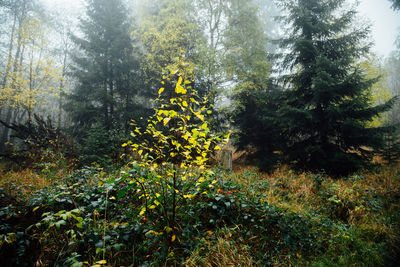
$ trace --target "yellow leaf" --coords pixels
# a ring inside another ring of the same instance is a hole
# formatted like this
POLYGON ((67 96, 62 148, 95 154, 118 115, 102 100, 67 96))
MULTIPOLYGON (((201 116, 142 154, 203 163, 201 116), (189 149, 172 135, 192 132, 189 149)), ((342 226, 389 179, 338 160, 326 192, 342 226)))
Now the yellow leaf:
POLYGON ((185 108, 186 107, 188 106, 188 103, 185 101, 183 101, 182 104, 185 108))
POLYGON ((156 207, 156 205, 153 205, 149 206, 149 209, 155 209, 156 207))
POLYGON ((101 261, 97 261, 96 264, 102 265, 107 264, 107 261, 105 260, 99 260, 101 261))
POLYGON ((39 206, 38 206, 34 208, 33 211, 34 212, 41 207, 39 206))
POLYGON ((121 147, 126 147, 127 145, 127 143, 125 143, 121 145, 123 146, 121 147))
POLYGON ((186 94, 187 90, 183 87, 179 85, 177 85, 175 89, 175 92, 178 94, 186 94))
POLYGON ((194 194, 190 194, 188 195, 184 195, 184 198, 192 198, 196 196, 194 194))
POLYGON ((159 89, 158 93, 159 95, 166 89, 164 87, 163 87, 159 89))
POLYGON ((169 122, 171 118, 164 118, 163 122, 164 126, 169 122))
POLYGON ((142 155, 143 151, 144 150, 139 150, 138 153, 140 155, 142 155))
POLYGON ((139 214, 141 216, 145 213, 146 209, 144 208, 142 208, 139 214))
POLYGON ((176 235, 173 235, 171 239, 171 240, 173 243, 176 239, 176 235))
POLYGON ((181 85, 182 81, 183 80, 181 76, 180 76, 178 80, 176 87, 177 85, 177 87, 181 85))

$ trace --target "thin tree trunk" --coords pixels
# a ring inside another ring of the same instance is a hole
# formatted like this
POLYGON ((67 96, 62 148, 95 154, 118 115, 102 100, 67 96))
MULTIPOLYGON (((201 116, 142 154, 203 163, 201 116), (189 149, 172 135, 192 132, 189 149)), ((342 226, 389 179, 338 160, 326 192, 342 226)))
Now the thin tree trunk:
MULTIPOLYGON (((22 19, 19 19, 19 31, 18 36, 17 47, 14 58, 13 73, 14 71, 13 78, 13 89, 16 90, 16 76, 18 72, 19 68, 18 63, 20 58, 21 62, 22 60, 21 52, 22 42, 21 30, 22 26, 22 19)), ((9 128, 4 128, 2 136, 0 140, 0 150, 3 151, 5 147, 5 143, 7 142, 9 134, 9 128)), ((10 99, 10 104, 7 113, 5 121, 9 125, 11 121, 12 111, 12 102, 10 99)))
MULTIPOLYGON (((13 23, 10 40, 6 68, 5 73, 3 79, 2 86, 2 90, 4 90, 7 84, 8 80, 9 72, 11 67, 12 57, 12 51, 14 47, 15 32, 16 30, 17 15, 16 12, 14 14, 13 23)), ((0 115, 2 110, 0 107, 0 115)))
POLYGON ((60 81, 59 90, 59 100, 58 119, 58 127, 60 130, 61 126, 62 110, 63 101, 62 103, 62 95, 65 88, 64 79, 65 79, 66 69, 67 55, 67 51, 64 51, 63 65, 62 69, 62 73, 60 81))
MULTIPOLYGON (((4 127, 4 128, 0 144, 0 151, 4 151, 6 142, 8 141, 9 132, 9 128, 4 127)), ((10 124, 12 115, 12 108, 10 107, 8 107, 8 110, 6 115, 5 122, 6 124, 10 124)))

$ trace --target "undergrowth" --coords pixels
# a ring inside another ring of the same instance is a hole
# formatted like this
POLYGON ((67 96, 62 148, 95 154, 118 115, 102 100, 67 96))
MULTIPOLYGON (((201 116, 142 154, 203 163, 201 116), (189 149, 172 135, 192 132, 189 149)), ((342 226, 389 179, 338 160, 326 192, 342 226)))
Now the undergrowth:
MULTIPOLYGON (((332 179, 324 174, 296 173, 284 167, 269 176, 251 168, 242 169, 231 174, 215 170, 211 174, 212 184, 206 183, 205 194, 198 194, 192 198, 182 199, 176 215, 176 227, 170 229, 164 225, 161 206, 155 208, 140 216, 144 204, 140 194, 140 186, 125 174, 107 173, 97 167, 89 167, 56 179, 47 177, 42 173, 25 172, 1 173, 0 208, 0 258, 3 266, 156 266, 161 265, 176 266, 395 266, 399 261, 399 237, 400 209, 399 173, 397 168, 389 168, 373 173, 361 173, 339 180, 332 179), (19 186, 14 184, 20 177, 19 186)), ((138 169, 135 173, 146 175, 146 170, 138 169)))

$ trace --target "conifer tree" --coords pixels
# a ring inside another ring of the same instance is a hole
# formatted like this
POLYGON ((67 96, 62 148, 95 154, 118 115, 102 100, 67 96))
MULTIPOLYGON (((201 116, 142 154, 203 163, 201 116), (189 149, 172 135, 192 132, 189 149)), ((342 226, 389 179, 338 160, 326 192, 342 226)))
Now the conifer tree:
POLYGON ((400 10, 400 0, 390 0, 392 3, 392 8, 395 10, 400 10))
POLYGON ((132 40, 130 34, 132 30, 126 8, 121 0, 87 0, 87 11, 86 18, 81 20, 80 27, 84 37, 72 36, 73 40, 80 50, 73 57, 74 64, 73 69, 73 76, 77 78, 78 83, 72 94, 68 108, 76 125, 85 128, 90 128, 94 123, 98 122, 107 130, 111 129, 113 123, 125 124, 124 120, 128 122, 131 118, 127 114, 131 114, 134 108, 134 98, 138 93, 138 85, 133 82, 138 75, 139 66, 134 55, 132 40))
MULTIPOLYGON (((114 152, 109 143, 121 143, 121 138, 129 133, 129 124, 130 120, 140 116, 143 109, 137 100, 140 93, 138 80, 140 67, 133 47, 134 43, 131 37, 132 30, 129 20, 127 9, 124 5, 122 0, 87 0, 87 6, 86 17, 80 21, 81 36, 71 36, 79 51, 71 57, 74 63, 72 73, 77 81, 77 85, 70 96, 66 108, 69 112, 74 123, 75 134, 83 152, 90 151, 96 156, 103 155, 109 156, 114 152), (107 138, 96 139, 100 136, 106 136, 107 138), (89 141, 97 139, 96 143, 89 141), (102 146, 108 148, 105 152, 102 146)), ((84 155, 88 158, 94 158, 89 155, 84 155)))
POLYGON ((356 62, 369 50, 369 45, 365 43, 369 33, 369 27, 352 28, 356 13, 354 9, 345 10, 345 0, 291 0, 282 2, 288 13, 286 21, 290 27, 289 37, 281 42, 281 47, 291 51, 284 57, 283 64, 284 68, 292 73, 282 78, 289 88, 284 101, 278 112, 282 132, 285 137, 287 144, 284 151, 290 161, 296 162, 299 167, 317 170, 323 169, 334 174, 346 174, 363 166, 371 157, 373 153, 383 148, 383 135, 390 129, 381 127, 371 127, 367 124, 382 112, 389 110, 393 103, 393 99, 382 104, 371 105, 369 89, 378 79, 367 79, 366 74, 356 62))

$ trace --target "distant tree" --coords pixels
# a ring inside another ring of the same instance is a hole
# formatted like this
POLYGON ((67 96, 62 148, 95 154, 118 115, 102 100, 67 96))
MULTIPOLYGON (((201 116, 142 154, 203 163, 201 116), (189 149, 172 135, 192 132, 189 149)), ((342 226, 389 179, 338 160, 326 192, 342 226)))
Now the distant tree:
MULTIPOLYGON (((46 37, 45 33, 47 26, 43 21, 43 17, 40 4, 34 0, 23 0, 19 1, 4 1, 3 17, 7 18, 5 25, 6 39, 5 53, 0 74, 0 115, 6 124, 13 122, 21 123, 28 114, 28 121, 31 117, 34 107, 44 102, 38 98, 42 93, 48 89, 49 81, 56 77, 54 70, 54 66, 51 62, 46 44, 46 37)), ((9 128, 4 128, 0 140, 0 150, 4 149, 4 144, 9 140, 9 128)))
POLYGON ((392 8, 395 10, 400 10, 400 0, 390 0, 392 3, 392 8))
POLYGON ((234 125, 238 130, 235 142, 239 150, 249 151, 248 159, 255 162, 262 171, 271 171, 280 159, 280 154, 276 152, 280 152, 286 140, 282 138, 280 124, 277 112, 283 100, 283 92, 280 87, 275 84, 271 80, 261 88, 250 90, 242 90, 235 95, 235 108, 233 114, 234 125))
POLYGON ((267 59, 267 36, 265 28, 265 18, 260 17, 261 11, 261 6, 269 1, 261 0, 229 0, 225 1, 215 0, 195 0, 195 5, 197 9, 197 13, 202 15, 197 18, 198 23, 207 38, 207 43, 201 46, 201 60, 202 64, 200 70, 201 75, 205 87, 210 96, 210 102, 214 105, 211 109, 215 115, 211 123, 213 130, 221 130, 229 125, 230 120, 228 118, 227 113, 232 111, 233 105, 229 105, 233 99, 238 100, 238 93, 245 90, 254 90, 263 86, 267 81, 269 75, 270 65, 267 59))
POLYGON ((75 123, 80 126, 89 127, 97 122, 101 123, 105 129, 110 129, 113 122, 121 122, 123 114, 135 108, 132 106, 133 98, 137 95, 139 90, 137 85, 132 83, 138 74, 139 66, 134 54, 130 33, 131 29, 127 12, 121 0, 88 0, 87 18, 81 20, 80 27, 84 37, 72 36, 73 40, 80 50, 73 57, 73 76, 78 80, 78 85, 72 93, 68 109, 75 123))
MULTIPOLYGON (((199 47, 205 40, 191 13, 193 9, 192 2, 187 0, 152 0, 143 2, 143 11, 140 16, 137 34, 140 41, 144 48, 144 54, 142 60, 142 67, 146 84, 153 97, 156 95, 160 84, 159 79, 162 75, 162 70, 170 68, 179 56, 184 55, 188 63, 199 65, 199 47)), ((166 88, 167 95, 172 95, 174 88, 166 88)))
MULTIPOLYGON (((388 72, 387 84, 388 88, 392 95, 399 96, 400 94, 400 35, 396 43, 396 48, 389 56, 386 61, 385 66, 388 72)), ((389 114, 389 123, 393 124, 400 123, 400 104, 398 101, 392 110, 389 114)))
POLYGON ((273 84, 270 78, 271 63, 268 54, 268 38, 265 26, 265 20, 273 21, 272 14, 267 12, 264 5, 270 2, 263 0, 252 1, 232 0, 227 11, 228 15, 229 26, 226 31, 224 44, 226 48, 225 62, 226 72, 234 83, 234 87, 231 97, 234 109, 232 113, 234 124, 238 130, 236 144, 241 149, 256 152, 251 154, 257 159, 259 167, 266 170, 276 163, 279 155, 273 152, 279 150, 280 138, 278 125, 274 119, 280 102, 281 92, 278 86, 273 84), (264 15, 269 17, 260 17, 260 13, 264 15))
MULTIPOLYGON (((360 62, 360 68, 365 71, 367 79, 374 79, 378 78, 376 82, 370 87, 370 100, 371 105, 375 105, 382 104, 391 99, 391 93, 388 87, 388 77, 389 73, 384 67, 382 62, 377 55, 372 53, 360 62)), ((383 113, 379 116, 376 116, 372 121, 368 123, 368 126, 378 127, 384 125, 388 120, 388 113, 383 113)))
MULTIPOLYGON (((391 94, 395 96, 400 96, 400 36, 398 36, 396 44, 396 48, 389 56, 386 61, 385 66, 388 73, 387 78, 387 87, 391 94)), ((386 136, 386 140, 388 147, 384 154, 385 158, 389 161, 396 162, 392 159, 400 156, 400 127, 398 127, 395 132, 386 136)), ((386 123, 389 125, 400 126, 400 102, 396 101, 393 108, 388 114, 386 123)))
MULTIPOLYGON (((119 132, 128 133, 129 121, 139 116, 142 111, 142 107, 138 101, 140 94, 138 82, 139 73, 139 64, 133 47, 134 41, 131 37, 132 30, 126 7, 124 5, 122 0, 87 0, 86 18, 82 19, 80 23, 80 27, 83 37, 72 36, 74 43, 78 46, 79 50, 72 58, 73 63, 72 74, 77 80, 77 85, 70 95, 66 108, 74 123, 75 133, 81 145, 85 146, 85 140, 91 140, 89 135, 94 132, 89 130, 93 128, 106 131, 109 138, 113 138, 112 133, 119 132)), ((110 140, 103 140, 106 146, 110 140)), ((82 151, 91 151, 87 148, 82 151)), ((112 153, 107 151, 108 155, 112 153)))
POLYGON ((376 82, 377 78, 368 79, 365 72, 356 62, 365 53, 369 51, 369 45, 364 45, 369 33, 369 27, 354 28, 350 27, 356 15, 354 9, 344 10, 345 0, 292 0, 281 2, 288 12, 286 21, 290 28, 288 37, 282 41, 281 48, 291 50, 284 58, 283 67, 292 73, 284 76, 283 80, 288 87, 285 99, 278 111, 281 130, 287 142, 283 152, 291 162, 295 162, 298 167, 317 170, 323 169, 334 174, 346 174, 361 167, 370 160, 372 155, 384 147, 383 136, 388 129, 381 127, 371 127, 367 124, 381 113, 389 110, 393 103, 393 99, 384 103, 371 105, 370 87, 376 82))

